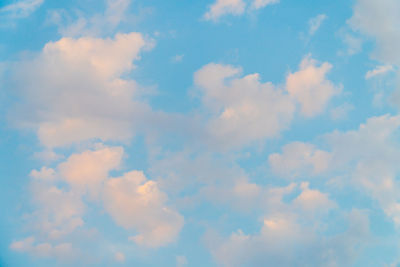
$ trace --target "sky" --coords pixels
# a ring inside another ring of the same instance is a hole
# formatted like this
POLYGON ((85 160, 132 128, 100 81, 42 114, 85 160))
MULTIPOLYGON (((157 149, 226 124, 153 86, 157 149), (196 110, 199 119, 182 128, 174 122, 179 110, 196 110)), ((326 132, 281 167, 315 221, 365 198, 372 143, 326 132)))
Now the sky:
POLYGON ((396 0, 346 0, 332 1, 302 0, 67 0, 0 0, 0 267, 29 266, 229 266, 400 266, 400 15, 400 2, 396 0))

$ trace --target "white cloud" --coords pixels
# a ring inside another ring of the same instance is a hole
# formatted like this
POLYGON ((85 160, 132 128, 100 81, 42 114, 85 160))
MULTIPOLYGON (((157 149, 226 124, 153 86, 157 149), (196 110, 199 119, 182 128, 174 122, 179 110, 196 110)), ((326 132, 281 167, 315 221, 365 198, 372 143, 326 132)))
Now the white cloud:
POLYGON ((206 20, 211 20, 216 21, 222 16, 228 14, 236 15, 240 15, 244 13, 246 5, 246 3, 242 0, 216 0, 216 2, 209 7, 209 11, 203 15, 206 20))
POLYGON ((48 147, 63 146, 91 139, 112 140, 122 141, 131 138, 141 121, 145 120, 143 116, 151 110, 147 105, 134 99, 139 93, 139 87, 135 81, 120 77, 134 69, 133 61, 139 59, 139 54, 142 50, 151 46, 151 42, 146 41, 140 33, 130 33, 128 34, 117 34, 114 39, 102 39, 86 37, 77 39, 63 38, 59 41, 47 43, 41 53, 30 60, 24 60, 15 64, 13 71, 16 81, 16 86, 20 92, 23 101, 16 108, 14 116, 20 126, 35 129, 42 144, 48 147))
POLYGON ((309 188, 309 182, 303 182, 300 186, 302 190, 301 194, 294 199, 293 204, 303 210, 309 212, 323 212, 336 207, 336 205, 333 201, 329 199, 327 195, 317 190, 309 188))
POLYGON ((252 8, 256 9, 260 9, 265 7, 269 5, 276 4, 280 2, 280 0, 254 0, 252 3, 252 8))
POLYGON ((51 180, 55 179, 55 177, 56 173, 55 173, 54 169, 50 168, 48 168, 44 166, 39 171, 35 170, 32 170, 30 174, 31 177, 38 179, 51 180))
POLYGON ((316 32, 320 27, 324 21, 325 19, 326 21, 327 17, 325 14, 320 14, 315 17, 311 18, 308 23, 309 25, 309 35, 311 36, 315 34, 316 32))
POLYGON ((286 88, 282 89, 269 82, 261 83, 259 73, 250 74, 240 78, 242 70, 234 66, 211 63, 203 67, 195 73, 194 78, 195 85, 199 88, 202 95, 202 101, 210 116, 206 131, 210 137, 210 141, 214 147, 229 148, 238 147, 269 138, 277 137, 281 132, 289 127, 295 112, 297 102, 300 103, 302 114, 307 117, 312 117, 322 113, 332 97, 340 92, 340 88, 325 77, 333 65, 326 62, 317 67, 317 61, 308 56, 303 59, 297 72, 288 74, 286 81, 286 88))
POLYGON ((26 252, 35 256, 36 257, 53 258, 64 259, 69 259, 74 254, 71 243, 62 243, 55 245, 48 243, 35 243, 35 237, 29 237, 20 241, 15 241, 9 246, 12 250, 20 252, 26 252))
POLYGON ((87 14, 81 10, 75 10, 75 14, 73 14, 68 10, 63 9, 49 10, 46 20, 47 24, 54 24, 58 26, 58 29, 61 35, 66 37, 97 36, 104 36, 113 33, 120 24, 135 16, 130 13, 128 17, 127 11, 132 1, 130 0, 104 0, 106 7, 104 12, 93 14, 87 14))
POLYGON ((107 179, 110 171, 116 169, 121 165, 123 153, 123 147, 105 147, 92 151, 88 150, 81 153, 72 155, 64 162, 58 165, 59 173, 62 179, 66 181, 70 186, 75 187, 80 190, 84 189, 88 189, 91 194, 95 196, 100 192, 100 188, 105 180, 107 179))
POLYGON ((132 171, 119 178, 113 178, 107 181, 105 185, 104 202, 105 207, 117 224, 129 230, 137 230, 139 234, 129 238, 138 244, 150 247, 155 247, 164 246, 175 240, 183 225, 183 217, 177 212, 165 205, 168 199, 166 194, 160 191, 156 182, 147 179, 142 172, 136 171, 132 171))
POLYGON ((36 180, 32 185, 32 202, 35 209, 31 216, 30 225, 39 235, 50 241, 61 239, 73 232, 78 228, 83 226, 84 222, 82 217, 85 211, 86 207, 81 198, 81 195, 75 192, 61 189, 51 184, 36 180))
POLYGON ((294 173, 307 171, 311 174, 318 174, 324 177, 338 177, 336 182, 353 186, 378 202, 388 217, 392 219, 395 224, 400 225, 400 185, 396 178, 400 172, 400 167, 397 160, 400 156, 400 145, 397 139, 400 126, 400 116, 395 116, 385 115, 383 116, 369 118, 366 123, 360 125, 359 129, 343 132, 337 131, 324 135, 322 139, 325 141, 329 148, 327 151, 321 151, 317 149, 312 144, 292 143, 285 146, 282 154, 274 154, 270 156, 270 162, 273 169, 280 174, 294 173), (313 153, 318 150, 319 154, 324 156, 314 158, 313 153), (313 171, 314 166, 322 167, 317 172, 313 171), (297 147, 301 149, 293 149, 297 147))
POLYGON ((350 178, 351 183, 363 189, 366 194, 378 201, 385 212, 396 224, 400 224, 400 209, 397 208, 400 202, 398 195, 400 188, 398 183, 396 177, 400 170, 397 160, 400 156, 399 149, 400 146, 396 139, 400 125, 400 116, 384 116, 369 118, 365 124, 361 124, 358 130, 343 132, 334 132, 325 136, 332 149, 332 160, 331 165, 335 171, 344 173, 344 177, 350 178))
POLYGON ((320 66, 317 66, 317 61, 308 56, 301 61, 298 72, 288 74, 286 84, 289 94, 299 102, 301 106, 301 113, 307 117, 311 117, 323 112, 326 105, 332 97, 340 92, 340 88, 334 85, 331 81, 326 78, 327 73, 331 70, 332 66, 331 64, 326 62, 321 64, 320 66))
POLYGON ((384 65, 382 66, 378 66, 374 69, 367 72, 365 76, 365 79, 370 79, 376 76, 385 74, 386 73, 394 70, 392 65, 384 65))
MULTIPOLYGON (((393 66, 396 70, 400 65, 400 53, 398 47, 400 47, 400 18, 398 15, 398 10, 400 10, 400 2, 396 0, 384 0, 380 1, 366 0, 357 0, 353 8, 353 16, 347 21, 353 30, 358 32, 372 39, 376 45, 372 58, 376 60, 384 66, 393 66)), ((396 89, 391 96, 387 99, 390 104, 394 104, 396 107, 400 107, 399 97, 400 93, 400 85, 397 81, 396 89)), ((382 67, 368 73, 367 72, 366 78, 370 78, 374 76, 374 74, 383 73, 390 69, 390 67, 382 67)), ((383 95, 378 93, 374 99, 375 103, 380 101, 375 98, 379 98, 383 95)), ((399 75, 399 71, 396 74, 398 81, 399 75)))
POLYGON ((295 106, 290 97, 282 90, 276 87, 271 83, 261 83, 259 74, 253 74, 242 77, 238 77, 242 70, 233 66, 214 64, 213 63, 205 66, 200 70, 195 73, 195 83, 201 90, 203 94, 203 103, 212 113, 212 117, 208 125, 208 132, 217 139, 216 144, 224 146, 239 146, 247 143, 277 136, 283 129, 287 128, 292 118, 295 108, 295 106))
POLYGON ((298 142, 294 142, 284 146, 282 150, 282 154, 275 153, 270 155, 268 160, 271 167, 274 172, 284 177, 291 178, 296 178, 310 175, 315 176, 328 169, 331 158, 330 153, 320 150, 316 149, 314 145, 298 142))
POLYGON ((368 217, 357 209, 343 216, 348 218, 348 227, 345 232, 333 235, 332 234, 324 235, 325 217, 322 212, 317 216, 308 217, 303 214, 308 210, 313 213, 317 210, 326 212, 336 205, 323 194, 316 190, 308 189, 308 184, 302 184, 302 192, 292 203, 284 204, 282 200, 282 194, 273 202, 276 207, 275 212, 269 213, 264 217, 263 224, 259 232, 252 234, 246 234, 240 229, 233 233, 227 238, 210 233, 205 238, 211 252, 221 266, 292 266, 296 265, 307 266, 338 266, 351 265, 357 252, 365 241, 369 233, 369 226, 368 217), (307 255, 315 255, 310 257, 307 255))
POLYGON ((0 8, 0 14, 7 16, 11 18, 21 18, 29 16, 31 14, 44 3, 44 0, 23 0, 16 2, 6 6, 0 8))
POLYGON ((280 0, 255 0, 251 1, 239 0, 217 0, 211 5, 210 5, 209 9, 204 15, 204 19, 209 20, 216 22, 222 17, 227 15, 231 15, 238 16, 243 15, 246 11, 258 10, 270 5, 276 4, 280 2, 280 0))
POLYGON ((353 29, 358 31, 376 40, 377 46, 377 53, 376 55, 379 59, 387 64, 400 64, 400 54, 398 48, 400 45, 400 18, 398 15, 398 11, 400 8, 400 2, 396 0, 383 0, 379 1, 369 0, 357 0, 353 8, 353 15, 348 22, 353 29))
MULTIPOLYGON (((70 239, 74 235, 85 232, 88 227, 84 220, 87 210, 91 208, 91 204, 102 205, 118 225, 127 229, 127 239, 132 232, 138 235, 128 238, 133 240, 139 245, 149 247, 157 247, 166 245, 176 239, 183 225, 183 217, 175 210, 167 206, 168 197, 165 193, 159 190, 156 182, 147 179, 142 172, 136 171, 128 172, 117 178, 110 177, 110 172, 119 168, 122 163, 123 147, 109 147, 98 144, 94 150, 88 150, 73 155, 53 169, 44 167, 39 171, 35 170, 31 172, 31 180, 33 212, 26 216, 30 231, 34 234, 30 238, 12 243, 10 247, 15 250, 45 257, 58 257, 58 253, 64 252, 66 240, 76 240, 68 245, 68 251, 72 250, 73 245, 76 250, 80 247, 79 238, 70 239), (35 246, 34 239, 40 240, 35 246)), ((118 261, 123 261, 121 254, 116 254, 114 258, 118 261)))

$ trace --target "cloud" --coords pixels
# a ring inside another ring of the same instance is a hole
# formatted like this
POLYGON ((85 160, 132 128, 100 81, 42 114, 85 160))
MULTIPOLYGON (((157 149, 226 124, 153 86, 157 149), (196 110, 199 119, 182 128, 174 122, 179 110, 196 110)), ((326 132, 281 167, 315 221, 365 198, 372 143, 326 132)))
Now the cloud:
MULTIPOLYGON (((400 2, 395 0, 384 0, 380 1, 366 0, 357 0, 354 5, 352 17, 348 21, 348 23, 352 29, 368 37, 375 42, 376 46, 372 58, 382 64, 382 67, 378 67, 375 71, 368 72, 366 76, 367 79, 374 77, 374 74, 382 74, 390 70, 390 65, 396 70, 400 65, 400 53, 398 48, 400 45, 400 18, 398 15, 398 11, 400 8, 400 2)), ((388 99, 389 103, 399 107, 400 84, 397 82, 395 91, 393 93, 388 99)), ((400 77, 398 72, 396 72, 397 79, 400 77)))
MULTIPOLYGON (((138 245, 154 248, 167 245, 176 239, 184 223, 183 217, 175 210, 167 206, 168 196, 158 188, 157 182, 147 179, 141 171, 128 172, 117 178, 110 177, 110 172, 119 168, 122 163, 123 147, 109 147, 99 144, 92 150, 88 150, 72 155, 54 169, 43 167, 40 171, 34 170, 31 173, 32 204, 33 212, 26 216, 29 229, 33 234, 30 238, 12 243, 10 247, 17 251, 41 255, 45 257, 55 257, 58 252, 64 252, 66 240, 76 240, 73 242, 69 241, 68 251, 77 250, 80 246, 79 238, 71 239, 72 236, 82 234, 91 225, 85 222, 84 218, 88 210, 98 205, 106 210, 119 226, 126 228, 127 232, 127 240, 132 238, 138 245), (40 240, 35 246, 34 239, 40 240), (137 234, 128 238, 131 233, 137 234)), ((117 254, 116 259, 121 261, 121 255, 117 254)))
POLYGON ((400 116, 393 116, 386 115, 382 116, 369 118, 365 124, 361 124, 358 130, 343 132, 336 131, 325 136, 326 140, 331 147, 332 159, 331 165, 334 170, 343 174, 343 177, 350 178, 351 183, 363 189, 366 194, 378 201, 385 212, 396 224, 400 224, 400 210, 398 207, 400 202, 400 198, 398 197, 399 187, 396 177, 400 170, 397 160, 399 156, 399 143, 395 140, 400 126, 400 116))
POLYGON ((275 209, 271 210, 265 215, 260 232, 252 234, 246 234, 239 229, 226 238, 222 237, 217 234, 210 232, 206 235, 205 239, 212 254, 219 264, 223 266, 292 266, 296 265, 309 266, 328 266, 349 265, 354 261, 357 251, 361 248, 369 234, 369 224, 368 217, 362 211, 354 210, 347 214, 342 215, 347 222, 348 226, 347 230, 341 233, 331 234, 324 234, 325 226, 324 222, 329 210, 335 208, 336 204, 327 198, 325 194, 313 189, 309 189, 307 183, 302 183, 302 192, 290 203, 285 203, 282 198, 287 194, 292 192, 292 188, 274 196, 270 202, 275 209), (313 216, 306 216, 310 211, 313 216), (320 213, 317 211, 325 211, 320 213))
POLYGON ((367 72, 365 76, 365 79, 370 79, 376 76, 385 74, 386 73, 394 70, 392 65, 385 65, 383 66, 378 66, 374 69, 367 72))
POLYGON ((13 118, 20 127, 26 127, 36 130, 40 141, 43 145, 50 148, 69 145, 92 139, 124 141, 131 138, 150 109, 147 105, 135 99, 140 95, 140 88, 134 80, 121 77, 135 68, 133 61, 138 60, 141 51, 152 46, 151 42, 145 40, 141 34, 137 33, 118 34, 112 39, 105 39, 86 37, 76 39, 63 37, 60 41, 47 43, 40 54, 28 59, 15 63, 12 73, 16 87, 20 92, 21 101, 14 111, 13 118))
POLYGON ((310 212, 326 211, 336 207, 336 205, 333 201, 329 199, 327 195, 317 190, 309 188, 309 182, 303 182, 300 186, 302 190, 301 194, 296 197, 293 202, 294 205, 305 211, 310 212))
POLYGON ((61 243, 54 246, 48 243, 35 243, 35 237, 29 237, 20 241, 14 241, 10 246, 11 249, 18 252, 23 252, 31 254, 37 257, 52 258, 56 258, 65 260, 70 258, 74 254, 72 247, 70 243, 61 243))
POLYGON ((81 194, 60 188, 51 183, 35 180, 37 181, 32 182, 32 202, 34 210, 30 217, 29 221, 30 227, 48 242, 59 240, 70 234, 80 227, 84 225, 83 217, 86 207, 81 198, 81 194))
POLYGON ((291 73, 287 76, 285 89, 278 87, 269 82, 261 83, 259 73, 251 74, 241 77, 242 69, 234 66, 211 63, 203 67, 194 74, 194 83, 200 89, 203 104, 210 116, 206 131, 212 140, 213 146, 225 148, 238 147, 257 141, 261 141, 267 138, 277 137, 281 132, 289 127, 295 112, 297 103, 301 106, 301 113, 306 117, 313 117, 323 112, 329 101, 332 97, 340 92, 340 88, 325 77, 333 66, 326 62, 318 66, 316 61, 309 56, 303 59, 297 72, 291 73))
POLYGON ((50 168, 48 168, 44 166, 45 167, 42 167, 40 171, 34 170, 31 171, 30 176, 37 179, 51 180, 55 179, 55 173, 54 169, 50 168))
POLYGON ((240 15, 244 14, 246 10, 255 10, 263 8, 269 5, 276 4, 280 2, 280 0, 255 0, 250 2, 242 0, 217 0, 211 5, 210 5, 209 9, 204 15, 204 19, 209 20, 216 22, 222 17, 228 15, 240 16, 240 15))
POLYGON ((246 3, 242 0, 216 0, 216 2, 209 7, 209 11, 203 15, 206 20, 211 20, 216 21, 222 16, 228 14, 236 15, 240 15, 244 13, 246 5, 246 3))
POLYGON ((276 4, 280 2, 280 0, 254 0, 251 5, 252 7, 252 8, 256 9, 260 9, 265 7, 269 5, 276 4))
POLYGON ((331 155, 327 152, 320 150, 316 149, 314 145, 298 142, 294 142, 284 146, 282 149, 282 154, 275 153, 270 155, 268 159, 270 165, 273 171, 278 174, 284 177, 291 178, 297 178, 311 175, 315 176, 329 168, 329 164, 331 159, 331 155))
POLYGON ((334 85, 330 80, 326 79, 327 73, 331 70, 332 66, 331 64, 326 62, 317 67, 317 61, 308 56, 301 61, 298 72, 288 74, 286 84, 287 90, 291 96, 299 102, 301 106, 301 113, 307 117, 312 117, 323 112, 326 105, 332 97, 340 92, 340 88, 334 85))
POLYGON ((205 106, 210 110, 212 117, 208 125, 208 130, 210 134, 216 138, 218 144, 228 146, 236 145, 237 146, 245 144, 249 142, 277 136, 282 130, 287 128, 292 118, 295 108, 295 106, 291 99, 284 91, 277 88, 271 83, 261 83, 259 74, 251 74, 240 78, 241 69, 232 66, 215 64, 212 63, 205 66, 200 70, 195 73, 195 83, 200 89, 203 94, 202 99, 205 106))
POLYGON ((167 195, 159 190, 157 182, 147 180, 143 173, 138 171, 134 171, 126 173, 121 177, 108 180, 105 185, 104 202, 105 207, 117 224, 129 230, 135 229, 139 234, 129 238, 138 244, 150 247, 156 247, 163 246, 174 241, 181 229, 184 221, 182 216, 172 209, 166 206, 167 195))
POLYGON ((328 17, 324 14, 320 14, 315 17, 311 18, 308 23, 309 25, 309 35, 311 36, 315 34, 322 24, 327 18, 328 17))
POLYGON ((385 213, 396 225, 400 225, 400 197, 399 199, 400 186, 396 178, 400 172, 400 168, 397 161, 400 156, 400 144, 396 140, 400 125, 400 116, 385 115, 370 118, 356 130, 352 130, 344 132, 337 131, 321 136, 329 150, 318 150, 314 145, 295 142, 285 146, 282 154, 271 154, 270 159, 271 168, 282 175, 302 173, 325 177, 332 182, 356 187, 366 195, 377 201, 385 213), (314 170, 319 166, 318 173, 314 170), (320 156, 316 157, 317 150, 320 156))
POLYGON ((400 18, 398 15, 398 11, 400 8, 400 2, 393 0, 383 0, 378 2, 373 0, 357 0, 353 8, 353 14, 348 23, 353 29, 362 33, 374 39, 377 45, 377 54, 375 55, 379 60, 389 64, 400 64, 400 54, 398 48, 400 45, 400 18))
POLYGON ((47 16, 46 22, 51 25, 52 24, 57 25, 60 34, 65 37, 73 37, 92 36, 92 37, 108 35, 114 32, 117 27, 122 23, 134 17, 131 13, 128 17, 126 13, 132 1, 130 0, 104 0, 106 6, 104 12, 93 14, 87 14, 81 10, 75 11, 75 14, 71 14, 68 10, 63 9, 49 10, 47 16))
POLYGON ((20 18, 28 17, 31 14, 44 3, 44 0, 23 0, 5 6, 1 8, 0 9, 0 14, 1 14, 13 19, 20 18))

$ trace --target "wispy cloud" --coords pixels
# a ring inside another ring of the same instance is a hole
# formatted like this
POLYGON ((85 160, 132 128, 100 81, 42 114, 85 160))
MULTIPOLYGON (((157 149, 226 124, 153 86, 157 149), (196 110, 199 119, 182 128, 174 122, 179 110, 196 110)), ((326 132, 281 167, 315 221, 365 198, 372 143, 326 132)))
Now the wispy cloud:
POLYGON ((44 0, 23 0, 0 8, 0 14, 2 14, 10 18, 23 18, 28 16, 31 14, 44 3, 44 0))
POLYGON ((320 14, 310 19, 308 25, 309 23, 309 35, 311 36, 315 34, 321 26, 323 22, 327 19, 327 16, 324 14, 320 14))

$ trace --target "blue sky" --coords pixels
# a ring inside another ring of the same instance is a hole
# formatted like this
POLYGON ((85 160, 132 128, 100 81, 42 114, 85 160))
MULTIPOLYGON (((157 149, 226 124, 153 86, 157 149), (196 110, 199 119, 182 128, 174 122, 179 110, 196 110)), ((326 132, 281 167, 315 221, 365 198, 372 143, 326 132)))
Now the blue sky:
POLYGON ((398 266, 400 262, 399 131, 400 2, 396 0, 309 1, 287 0, 209 0, 193 1, 79 0, 65 1, 33 0, 1 0, 0 8, 0 266, 360 266, 398 266))

